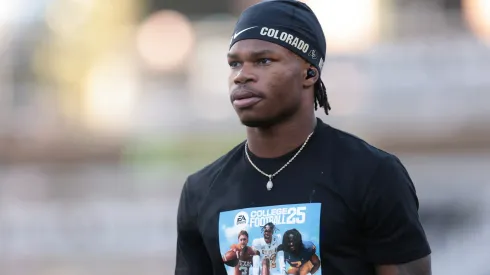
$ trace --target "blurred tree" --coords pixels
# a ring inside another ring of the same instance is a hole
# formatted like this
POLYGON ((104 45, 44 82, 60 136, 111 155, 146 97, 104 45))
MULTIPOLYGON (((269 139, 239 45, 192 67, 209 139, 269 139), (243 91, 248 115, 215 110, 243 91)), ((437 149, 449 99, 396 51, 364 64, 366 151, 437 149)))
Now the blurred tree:
POLYGON ((34 70, 39 80, 48 82, 57 91, 62 115, 69 124, 76 124, 83 123, 84 109, 84 99, 87 89, 86 85, 87 77, 100 59, 115 51, 119 50, 126 45, 130 45, 131 31, 139 13, 139 6, 136 0, 113 0, 88 2, 55 0, 48 5, 46 13, 46 23, 49 29, 40 45, 35 51, 33 62, 34 70))

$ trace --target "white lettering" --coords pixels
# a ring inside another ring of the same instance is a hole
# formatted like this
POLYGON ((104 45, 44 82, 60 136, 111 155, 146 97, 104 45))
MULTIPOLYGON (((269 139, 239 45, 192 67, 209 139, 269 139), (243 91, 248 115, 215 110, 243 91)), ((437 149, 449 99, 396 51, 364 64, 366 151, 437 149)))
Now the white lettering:
POLYGON ((298 43, 299 39, 296 37, 295 37, 292 43, 291 44, 291 45, 296 47, 297 49, 298 47, 298 43))
POLYGON ((269 29, 269 32, 268 30, 267 35, 270 37, 274 37, 274 36, 276 32, 277 31, 273 29, 269 29))
POLYGON ((255 210, 250 212, 250 216, 249 225, 252 227, 260 227, 270 222, 274 223, 276 225, 282 225, 286 224, 291 225, 298 224, 302 224, 306 222, 306 209, 305 205, 300 207, 284 208, 279 208, 264 210, 255 210))
POLYGON ((265 36, 267 34, 268 28, 267 27, 263 27, 260 32, 260 35, 265 36))
POLYGON ((305 43, 303 43, 305 42, 301 40, 300 42, 299 40, 298 47, 298 48, 303 49, 305 43))
POLYGON ((285 41, 286 41, 286 40, 288 36, 288 34, 284 32, 282 32, 280 38, 280 40, 285 41))
POLYGON ((320 58, 319 65, 320 70, 323 68, 324 62, 323 58, 320 58))
POLYGON ((283 41, 288 44, 292 46, 305 53, 307 53, 309 48, 309 44, 302 40, 286 32, 281 32, 278 30, 270 28, 264 27, 260 30, 260 35, 269 37, 283 41))
POLYGON ((303 52, 306 53, 307 52, 309 48, 309 44, 305 43, 303 48, 303 52))

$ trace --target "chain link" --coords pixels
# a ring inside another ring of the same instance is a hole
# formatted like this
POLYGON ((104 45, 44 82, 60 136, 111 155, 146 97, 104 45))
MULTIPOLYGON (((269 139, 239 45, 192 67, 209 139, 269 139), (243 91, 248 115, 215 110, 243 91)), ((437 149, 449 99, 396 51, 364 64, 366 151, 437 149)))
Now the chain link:
POLYGON ((286 164, 282 166, 279 170, 272 174, 268 174, 264 172, 255 165, 251 159, 248 153, 248 141, 245 142, 245 153, 248 160, 253 167, 259 172, 263 175, 269 178, 270 181, 279 173, 284 169, 299 155, 306 145, 313 134, 315 132, 311 132, 303 144, 298 151, 286 164))

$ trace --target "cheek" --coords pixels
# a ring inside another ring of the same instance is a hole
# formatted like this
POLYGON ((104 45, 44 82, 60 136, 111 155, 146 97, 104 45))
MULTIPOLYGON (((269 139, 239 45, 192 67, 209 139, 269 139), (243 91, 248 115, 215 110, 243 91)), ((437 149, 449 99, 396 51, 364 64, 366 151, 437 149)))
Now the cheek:
POLYGON ((234 85, 234 80, 236 73, 232 71, 231 70, 228 78, 228 86, 230 90, 231 93, 231 89, 234 85))
POLYGON ((283 76, 279 73, 271 73, 268 78, 267 81, 267 89, 272 92, 273 92, 274 97, 276 97, 280 96, 281 93, 285 86, 286 86, 284 82, 284 76, 283 76))
POLYGON ((274 97, 277 97, 277 100, 283 102, 291 100, 295 98, 294 94, 300 94, 302 86, 300 81, 298 81, 298 74, 288 71, 284 72, 271 74, 270 82, 268 82, 268 88, 270 91, 274 91, 274 97))

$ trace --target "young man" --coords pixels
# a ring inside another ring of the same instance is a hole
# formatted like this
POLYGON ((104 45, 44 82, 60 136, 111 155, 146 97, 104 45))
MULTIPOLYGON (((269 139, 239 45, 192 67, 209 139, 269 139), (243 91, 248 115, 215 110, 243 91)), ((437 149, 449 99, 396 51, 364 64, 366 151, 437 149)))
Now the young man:
POLYGON ((226 258, 226 255, 223 256, 223 260, 225 264, 230 266, 234 268, 234 272, 233 275, 249 275, 251 274, 250 270, 253 262, 252 258, 256 255, 256 251, 252 247, 248 246, 249 235, 247 231, 243 230, 238 233, 238 239, 239 243, 231 245, 229 251, 237 256, 233 261, 227 261, 230 260, 226 258))
POLYGON ((258 275, 260 274, 265 275, 272 274, 280 266, 284 265, 284 259, 277 255, 279 245, 282 243, 281 235, 277 234, 273 234, 278 230, 272 222, 268 222, 270 223, 265 224, 261 229, 263 235, 260 237, 253 240, 252 247, 256 252, 256 256, 254 256, 253 261, 254 265, 253 270, 253 275, 258 275), (279 263, 277 262, 279 259, 279 263))
MULTIPOLYGON (((176 274, 220 275, 233 272, 226 269, 221 256, 236 239, 236 234, 241 230, 248 230, 251 239, 260 238, 262 227, 271 221, 282 233, 295 228, 313 249, 305 250, 313 262, 302 269, 316 274, 389 275, 431 275, 430 248, 418 216, 418 201, 414 186, 405 168, 397 157, 374 147, 354 136, 331 127, 315 117, 314 110, 322 106, 327 114, 330 107, 320 76, 326 52, 326 44, 322 29, 315 15, 307 5, 292 0, 263 1, 245 10, 236 25, 228 53, 230 100, 241 121, 246 127, 247 139, 218 160, 189 177, 184 185, 179 205, 176 274)), ((281 273, 289 271, 302 272, 291 260, 291 254, 287 249, 289 258, 281 260, 286 265, 281 273)))
POLYGON ((316 247, 311 241, 307 241, 303 240, 301 233, 296 229, 292 229, 285 232, 283 237, 283 241, 278 249, 284 251, 284 260, 288 263, 290 267, 286 274, 303 275, 310 274, 314 274, 319 268, 321 263, 316 253, 316 247))

